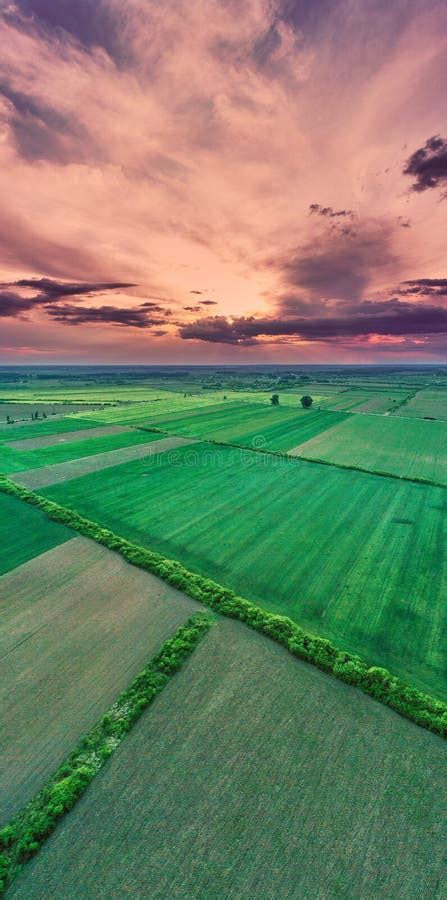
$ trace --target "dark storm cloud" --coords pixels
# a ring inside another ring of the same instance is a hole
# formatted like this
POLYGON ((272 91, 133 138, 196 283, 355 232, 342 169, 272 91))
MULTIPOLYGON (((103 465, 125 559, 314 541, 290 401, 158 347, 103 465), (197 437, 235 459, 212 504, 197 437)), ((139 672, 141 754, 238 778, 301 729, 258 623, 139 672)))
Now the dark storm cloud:
MULTIPOLYGON (((88 283, 76 282, 72 283, 56 281, 48 278, 24 279, 3 285, 3 291, 0 287, 0 317, 18 318, 40 306, 54 318, 64 319, 74 315, 72 311, 78 308, 73 306, 64 306, 64 301, 68 298, 74 301, 83 299, 105 291, 113 291, 119 289, 134 287, 134 284, 119 282, 100 282, 88 283), (29 297, 9 288, 33 290, 37 292, 29 297), (61 312, 58 318, 57 311, 61 312)), ((150 303, 142 305, 136 318, 138 323, 144 322, 149 316, 149 311, 143 307, 150 306, 152 312, 158 311, 163 312, 162 307, 150 303)), ((114 307, 105 307, 106 310, 114 307)))
POLYGON ((447 182, 447 142, 438 135, 428 139, 423 147, 418 149, 410 156, 405 165, 403 174, 411 176, 415 179, 411 187, 411 191, 420 192, 442 186, 447 182))
POLYGON ((308 341, 321 341, 351 337, 362 337, 372 334, 400 336, 411 335, 447 334, 447 310, 441 307, 407 303, 396 299, 390 301, 364 301, 356 306, 341 304, 334 310, 325 315, 289 318, 273 318, 242 317, 231 319, 220 316, 204 318, 180 327, 180 336, 184 339, 192 339, 215 343, 252 345, 259 336, 293 337, 308 341))
POLYGON ((196 290, 191 290, 190 293, 193 294, 201 295, 203 292, 204 291, 196 290))
POLYGON ((17 317, 29 310, 30 306, 30 301, 13 292, 6 290, 0 290, 0 317, 17 317))
POLYGON ((13 142, 19 155, 26 161, 46 160, 60 164, 85 160, 87 152, 86 132, 73 117, 64 115, 32 96, 15 90, 7 83, 0 83, 0 95, 7 100, 9 108, 8 123, 13 142))
POLYGON ((140 307, 134 308, 122 308, 109 305, 93 308, 66 305, 62 306, 54 305, 46 307, 46 310, 51 317, 60 323, 74 325, 106 323, 127 327, 134 327, 144 329, 163 323, 163 319, 153 317, 146 309, 140 307))
POLYGON ((398 293, 402 295, 411 295, 413 294, 431 296, 442 296, 447 295, 447 278, 423 278, 404 281, 398 290, 398 293))
MULTIPOLYGON (((35 289, 40 297, 53 301, 57 298, 63 299, 64 297, 77 295, 79 296, 92 294, 96 292, 130 288, 137 286, 133 283, 119 282, 95 282, 91 283, 75 282, 64 282, 46 278, 39 279, 21 279, 15 282, 14 285, 28 288, 35 289)), ((43 298, 40 302, 46 302, 43 298)))
POLYGON ((218 305, 216 301, 211 300, 207 299, 208 300, 199 301, 199 304, 202 305, 210 306, 211 305, 218 305))
MULTIPOLYGON (((26 18, 31 17, 36 28, 56 34, 62 38, 66 36, 77 41, 88 49, 100 47, 119 65, 124 65, 130 62, 132 58, 131 49, 124 37, 123 19, 106 0, 16 0, 16 7, 26 18)), ((17 24, 23 27, 30 27, 25 24, 18 17, 17 24)))

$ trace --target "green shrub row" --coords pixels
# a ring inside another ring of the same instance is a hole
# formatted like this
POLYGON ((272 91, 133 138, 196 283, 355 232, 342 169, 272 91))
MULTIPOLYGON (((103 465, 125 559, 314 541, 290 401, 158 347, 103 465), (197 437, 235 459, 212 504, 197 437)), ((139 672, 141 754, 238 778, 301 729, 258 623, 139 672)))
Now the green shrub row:
POLYGON ((122 693, 97 726, 85 736, 47 784, 11 822, 0 830, 0 896, 4 893, 22 866, 38 849, 55 827, 59 819, 71 808, 118 746, 139 717, 193 651, 211 625, 213 620, 208 613, 196 613, 172 637, 163 644, 159 652, 133 681, 128 689, 122 693))
MULTIPOLYGON (((256 453, 260 453, 282 458, 292 463, 301 461, 341 469, 360 472, 366 474, 414 483, 422 484, 447 489, 447 484, 438 481, 420 476, 411 476, 363 467, 358 465, 344 463, 313 457, 309 457, 302 455, 296 455, 292 456, 285 451, 254 447, 248 444, 224 442, 209 438, 197 438, 200 443, 210 444, 221 447, 228 447, 240 450, 247 450, 256 453)), ((183 436, 157 428, 141 426, 136 426, 137 430, 172 436, 183 436)))
POLYGON ((331 641, 309 634, 289 618, 273 614, 238 596, 231 590, 188 570, 179 562, 168 559, 153 551, 137 546, 95 523, 17 484, 4 476, 0 476, 0 489, 39 507, 51 518, 121 554, 128 562, 154 574, 218 613, 241 621, 284 646, 296 656, 313 664, 361 690, 417 724, 443 736, 447 736, 447 704, 408 685, 400 678, 380 667, 370 666, 359 657, 336 647, 331 641))

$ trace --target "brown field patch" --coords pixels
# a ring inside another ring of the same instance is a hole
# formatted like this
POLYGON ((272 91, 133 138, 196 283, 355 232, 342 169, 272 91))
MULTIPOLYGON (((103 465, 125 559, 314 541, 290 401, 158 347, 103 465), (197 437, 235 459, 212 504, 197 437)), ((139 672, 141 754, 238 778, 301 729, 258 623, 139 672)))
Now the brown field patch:
POLYGON ((3 723, 0 738, 0 825, 20 809, 41 786, 85 732, 90 729, 168 637, 200 606, 189 598, 149 574, 129 565, 118 555, 83 537, 77 537, 0 577, 0 614, 3 622, 0 646, 0 703, 3 723))

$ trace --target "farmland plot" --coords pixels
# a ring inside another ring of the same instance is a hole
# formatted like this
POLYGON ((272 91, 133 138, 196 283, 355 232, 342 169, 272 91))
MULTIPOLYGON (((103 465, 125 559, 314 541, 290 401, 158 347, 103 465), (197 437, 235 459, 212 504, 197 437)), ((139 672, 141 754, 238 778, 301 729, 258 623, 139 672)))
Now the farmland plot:
POLYGON ((299 624, 374 663, 384 665, 416 686, 444 697, 447 693, 444 631, 447 614, 447 571, 445 565, 447 495, 445 489, 236 449, 198 445, 178 449, 174 460, 162 454, 139 464, 132 463, 115 470, 104 471, 44 490, 44 495, 76 510, 138 544, 151 548, 232 589, 270 610, 290 616, 299 624))
POLYGON ((0 575, 26 562, 36 556, 73 538, 73 532, 64 526, 52 521, 38 509, 27 505, 13 497, 0 492, 0 575))
POLYGON ((85 538, 77 537, 0 577, 0 605, 3 624, 0 645, 0 700, 3 721, 0 739, 0 824, 4 824, 41 786, 81 737, 100 717, 159 647, 199 605, 147 573, 129 565, 118 555, 85 538))
POLYGON ((148 442, 146 433, 143 441, 138 440, 134 446, 129 446, 118 449, 73 459, 66 462, 52 464, 15 473, 14 477, 17 482, 32 489, 69 480, 90 473, 117 466, 132 460, 140 460, 192 443, 191 439, 187 439, 180 437, 170 437, 164 438, 160 435, 153 435, 153 439, 148 442))
POLYGON ((243 446, 276 450, 286 450, 335 425, 346 418, 348 414, 315 410, 304 410, 297 403, 296 407, 281 406, 275 407, 270 404, 252 403, 228 403, 193 411, 148 419, 146 427, 156 427, 169 432, 236 444, 243 446))
POLYGON ((352 415, 329 431, 321 433, 294 449, 291 454, 310 458, 327 460, 338 464, 359 466, 373 471, 386 472, 409 478, 423 478, 447 484, 447 423, 426 421, 422 419, 407 419, 395 417, 356 416, 352 415))
MULTIPOLYGON (((9 444, 0 444, 0 471, 7 472, 18 472, 45 467, 45 472, 54 465, 78 460, 82 460, 101 454, 102 461, 108 461, 108 453, 118 451, 148 443, 149 434, 139 431, 123 428, 122 432, 109 434, 102 436, 91 436, 90 431, 77 431, 78 439, 72 442, 70 434, 30 439, 32 445, 38 443, 33 449, 26 449, 27 441, 16 442, 14 447, 9 444), (39 446, 39 442, 54 441, 50 446, 39 446)), ((153 438, 156 443, 162 436, 153 434, 153 438)), ((119 453, 116 458, 119 462, 119 453)))
POLYGON ((290 657, 286 651, 240 624, 223 620, 213 627, 184 667, 149 708, 87 792, 10 889, 10 898, 106 898, 127 896, 161 898, 206 898, 351 897, 414 900, 424 897, 441 898, 444 880, 443 789, 444 744, 441 739, 419 729, 359 692, 290 657))
POLYGON ((395 415, 405 417, 430 417, 442 420, 447 420, 447 390, 437 389, 425 389, 418 392, 407 403, 396 410, 395 415))

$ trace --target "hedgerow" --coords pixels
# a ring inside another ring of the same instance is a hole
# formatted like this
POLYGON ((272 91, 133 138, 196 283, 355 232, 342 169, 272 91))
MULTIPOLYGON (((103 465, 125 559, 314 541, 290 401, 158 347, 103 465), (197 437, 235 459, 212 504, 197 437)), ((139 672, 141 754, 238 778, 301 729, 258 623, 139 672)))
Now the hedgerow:
POLYGON ((356 687, 415 723, 445 737, 447 733, 447 704, 406 684, 401 678, 380 667, 371 666, 356 655, 336 647, 331 641, 308 633, 287 617, 273 614, 238 596, 231 590, 186 569, 181 563, 166 558, 155 552, 138 546, 72 511, 17 484, 5 476, 0 476, 0 489, 42 509, 51 518, 121 554, 128 562, 154 574, 218 613, 241 621, 285 647, 294 655, 356 687))
POLYGON ((9 824, 0 830, 0 895, 3 894, 24 863, 36 852, 47 837, 54 829, 59 819, 71 808, 118 746, 136 721, 193 651, 213 622, 208 613, 195 613, 172 637, 163 644, 159 652, 133 681, 127 690, 123 692, 94 729, 85 736, 47 784, 9 824))

